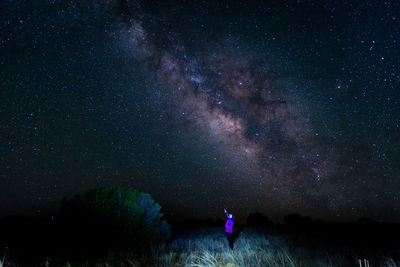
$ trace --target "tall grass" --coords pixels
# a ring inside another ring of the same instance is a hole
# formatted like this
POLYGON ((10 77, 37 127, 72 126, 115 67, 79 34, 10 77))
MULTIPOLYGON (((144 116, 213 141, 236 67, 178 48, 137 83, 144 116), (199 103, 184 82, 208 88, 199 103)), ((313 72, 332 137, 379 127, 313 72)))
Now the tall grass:
MULTIPOLYGON (((240 233, 235 241, 233 251, 229 248, 223 228, 204 228, 189 231, 182 234, 177 235, 171 243, 150 248, 146 253, 137 253, 127 250, 111 251, 107 254, 78 264, 74 263, 68 263, 61 266, 97 266, 101 267, 120 266, 126 266, 139 267, 143 266, 202 267, 218 266, 229 267, 239 266, 248 267, 269 266, 277 267, 281 266, 294 267, 357 266, 359 257, 352 251, 327 249, 322 245, 317 246, 308 244, 307 241, 298 240, 294 242, 290 237, 282 234, 265 234, 252 229, 246 229, 240 233)), ((383 258, 380 262, 373 266, 400 267, 400 263, 391 258, 383 258)))
MULTIPOLYGON (((160 267, 164 266, 211 267, 215 266, 231 267, 238 266, 249 267, 274 266, 296 267, 349 266, 357 266, 358 258, 356 254, 349 251, 335 251, 323 247, 322 245, 316 248, 310 247, 305 243, 293 244, 289 237, 279 234, 263 234, 251 229, 246 229, 240 233, 238 237, 235 241, 233 251, 229 247, 223 229, 219 228, 204 228, 202 229, 192 230, 183 234, 178 235, 170 244, 157 246, 150 249, 146 255, 138 256, 132 253, 126 252, 112 252, 95 262, 87 262, 82 266, 155 266, 160 267)), ((396 267, 400 265, 390 258, 380 262, 379 266, 396 267)))
POLYGON ((240 233, 234 244, 234 248, 232 251, 229 247, 223 231, 220 229, 209 229, 206 231, 197 231, 191 234, 188 234, 175 240, 168 246, 158 251, 158 255, 152 255, 152 265, 157 266, 191 266, 195 267, 212 266, 286 266, 290 267, 301 266, 327 266, 326 261, 320 260, 321 264, 313 265, 310 261, 305 262, 300 258, 290 252, 289 248, 281 238, 274 236, 266 236, 253 231, 247 230, 240 233))
POLYGON ((0 259, 0 267, 6 266, 5 265, 5 260, 7 251, 7 247, 6 249, 5 247, 3 257, 4 258, 0 259))

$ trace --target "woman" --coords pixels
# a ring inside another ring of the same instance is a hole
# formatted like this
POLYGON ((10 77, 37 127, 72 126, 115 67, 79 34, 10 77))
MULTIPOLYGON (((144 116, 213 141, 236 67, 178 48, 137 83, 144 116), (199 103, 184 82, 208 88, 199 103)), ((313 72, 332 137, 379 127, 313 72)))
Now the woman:
POLYGON ((234 220, 232 214, 228 214, 228 213, 225 208, 224 211, 228 218, 225 225, 226 230, 226 234, 229 245, 230 248, 233 249, 233 228, 234 220))

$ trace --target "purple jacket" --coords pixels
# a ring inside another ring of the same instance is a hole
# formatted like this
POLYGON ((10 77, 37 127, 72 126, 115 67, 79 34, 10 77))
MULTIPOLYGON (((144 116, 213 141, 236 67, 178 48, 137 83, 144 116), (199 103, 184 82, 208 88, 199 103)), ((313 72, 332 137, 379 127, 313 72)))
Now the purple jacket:
MULTIPOLYGON (((225 226, 227 234, 228 233, 233 233, 233 228, 234 220, 235 219, 231 218, 228 217, 228 221, 227 219, 225 226)), ((226 213, 227 216, 229 216, 229 215, 230 214, 226 213)))

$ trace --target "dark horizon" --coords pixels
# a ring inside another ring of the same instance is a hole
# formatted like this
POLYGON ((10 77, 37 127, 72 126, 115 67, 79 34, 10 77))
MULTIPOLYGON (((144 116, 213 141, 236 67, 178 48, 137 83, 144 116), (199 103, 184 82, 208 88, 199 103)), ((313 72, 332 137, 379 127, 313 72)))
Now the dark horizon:
MULTIPOLYGON (((304 219, 309 219, 313 222, 336 223, 357 223, 365 220, 378 223, 400 224, 400 220, 393 220, 393 217, 385 219, 377 216, 377 218, 364 216, 358 217, 348 217, 344 218, 332 217, 324 217, 312 216, 305 214, 295 213, 297 212, 285 214, 281 217, 271 217, 269 214, 258 211, 252 211, 246 214, 235 215, 235 222, 239 225, 246 225, 248 216, 251 214, 258 213, 266 217, 273 224, 285 224, 285 217, 294 215, 299 216, 304 219)), ((174 212, 167 211, 163 208, 162 210, 163 216, 162 218, 172 225, 185 225, 185 223, 192 222, 204 223, 211 222, 215 223, 220 222, 222 228, 226 218, 224 213, 220 216, 205 216, 207 215, 194 216, 186 214, 181 214, 174 212)), ((47 220, 51 221, 53 215, 55 219, 62 209, 43 209, 39 211, 31 211, 15 213, 11 213, 1 216, 0 215, 0 220, 8 218, 20 218, 24 220, 36 219, 47 220)))
POLYGON ((400 50, 400 1, 254 1, 248 2, 214 1, 209 2, 120 0, 100 1, 44 1, 10 0, 0 3, 0 75, 2 79, 0 94, 0 217, 15 214, 40 215, 59 208, 63 197, 69 198, 95 187, 129 186, 150 194, 162 207, 169 218, 224 218, 223 210, 228 209, 242 222, 250 212, 259 212, 277 222, 290 213, 328 221, 354 221, 360 218, 370 218, 377 221, 400 222, 400 50))

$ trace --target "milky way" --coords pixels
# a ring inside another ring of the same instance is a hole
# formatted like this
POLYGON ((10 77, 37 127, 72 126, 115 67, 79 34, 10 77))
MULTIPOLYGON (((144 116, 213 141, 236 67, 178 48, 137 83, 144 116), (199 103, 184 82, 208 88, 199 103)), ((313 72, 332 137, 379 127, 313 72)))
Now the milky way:
POLYGON ((259 211, 278 221, 291 212, 323 219, 345 220, 364 216, 391 220, 399 208, 399 105, 399 29, 394 27, 397 20, 399 4, 394 2, 374 3, 295 2, 287 3, 281 1, 238 3, 221 1, 214 3, 193 3, 166 1, 144 2, 140 1, 68 2, 59 0, 40 3, 25 1, 4 3, 1 9, 1 73, 3 90, 0 94, 1 137, 0 194, 5 197, 0 206, 3 213, 24 212, 39 214, 47 210, 54 213, 63 196, 70 196, 96 186, 128 185, 149 193, 163 206, 169 219, 194 217, 222 217, 224 208, 230 209, 239 220, 244 220, 249 212, 259 211))
POLYGON ((288 88, 292 85, 275 77, 273 66, 251 54, 236 52, 234 47, 224 45, 223 41, 204 44, 204 48, 189 55, 184 46, 176 42, 168 44, 169 48, 159 48, 155 46, 150 34, 146 32, 138 21, 133 21, 120 31, 118 41, 124 45, 127 53, 131 53, 148 65, 147 72, 156 82, 163 97, 170 119, 175 126, 183 129, 187 138, 197 140, 198 144, 209 148, 215 160, 220 159, 225 171, 230 170, 234 175, 214 178, 225 180, 228 185, 245 184, 252 192, 245 192, 263 208, 296 210, 303 211, 305 206, 310 207, 310 199, 314 199, 318 192, 315 187, 323 180, 329 180, 334 170, 336 162, 335 154, 323 158, 317 153, 324 149, 323 144, 315 138, 316 131, 300 111, 301 107, 296 105, 297 99, 290 95, 288 88), (236 183, 235 178, 242 180, 236 183), (307 192, 306 188, 313 188, 307 192))

